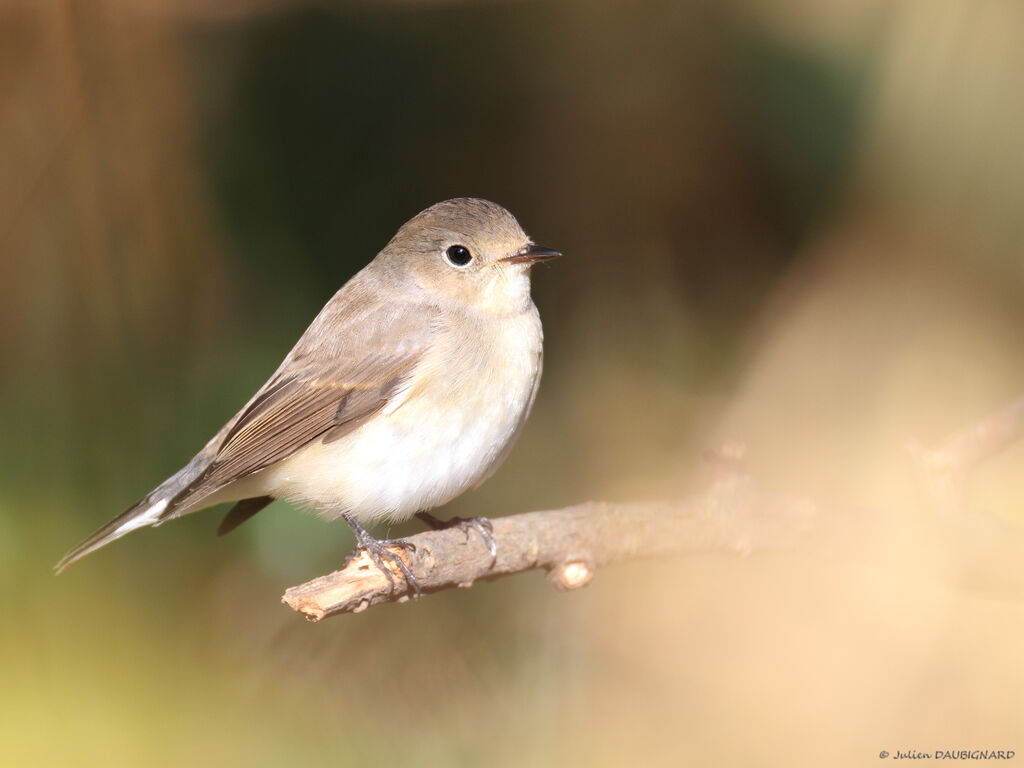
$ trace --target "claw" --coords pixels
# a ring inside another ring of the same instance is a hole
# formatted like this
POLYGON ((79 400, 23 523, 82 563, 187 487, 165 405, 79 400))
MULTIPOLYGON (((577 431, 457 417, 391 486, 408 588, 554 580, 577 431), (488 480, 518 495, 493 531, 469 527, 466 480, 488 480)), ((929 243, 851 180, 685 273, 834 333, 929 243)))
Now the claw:
POLYGON ((455 527, 459 527, 464 533, 468 542, 470 528, 476 530, 483 539, 488 548, 491 558, 490 568, 493 568, 497 560, 497 546, 493 536, 493 524, 487 517, 464 518, 456 517, 444 522, 428 512, 419 512, 415 516, 434 529, 439 530, 455 527))
MULTIPOLYGON (((417 598, 422 595, 422 590, 417 580, 402 557, 390 550, 391 546, 416 553, 417 549, 413 543, 403 540, 379 540, 374 538, 353 518, 349 514, 343 515, 355 534, 358 544, 356 552, 363 550, 388 579, 392 594, 395 590, 396 586, 392 570, 383 563, 385 557, 396 565, 402 573, 408 586, 417 598)), ((354 552, 346 561, 346 565, 356 553, 354 552)))

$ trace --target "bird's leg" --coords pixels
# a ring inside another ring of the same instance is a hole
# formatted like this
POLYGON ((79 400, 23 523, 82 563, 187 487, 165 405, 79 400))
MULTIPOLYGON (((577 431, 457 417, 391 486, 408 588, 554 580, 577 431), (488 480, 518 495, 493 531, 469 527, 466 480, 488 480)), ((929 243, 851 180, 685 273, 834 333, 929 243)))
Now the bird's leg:
POLYGON ((379 540, 372 537, 349 513, 344 513, 343 517, 352 529, 357 540, 359 549, 365 551, 390 582, 392 593, 395 588, 395 581, 390 569, 383 563, 383 558, 387 558, 396 564, 402 572, 408 585, 418 598, 422 593, 419 583, 403 559, 398 555, 388 549, 388 547, 396 547, 415 552, 417 547, 410 542, 402 540, 379 540))
POLYGON ((447 521, 442 520, 427 512, 418 512, 415 516, 435 530, 440 530, 458 526, 464 533, 468 542, 470 528, 476 530, 483 539, 487 546, 492 558, 490 567, 495 566, 497 559, 497 546, 493 536, 493 525, 488 518, 480 516, 471 518, 454 517, 447 521))

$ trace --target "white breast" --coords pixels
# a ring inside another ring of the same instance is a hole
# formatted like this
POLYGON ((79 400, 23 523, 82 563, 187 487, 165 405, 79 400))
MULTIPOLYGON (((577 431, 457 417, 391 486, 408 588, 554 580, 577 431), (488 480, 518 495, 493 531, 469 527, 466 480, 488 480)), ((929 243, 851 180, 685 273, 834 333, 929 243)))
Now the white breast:
POLYGON ((259 475, 264 492, 314 509, 332 519, 347 511, 366 526, 383 519, 398 520, 445 503, 485 477, 500 461, 531 406, 541 368, 542 334, 538 313, 531 302, 529 310, 511 318, 488 318, 466 333, 442 335, 418 367, 406 392, 391 406, 342 439, 326 444, 317 441, 259 475))

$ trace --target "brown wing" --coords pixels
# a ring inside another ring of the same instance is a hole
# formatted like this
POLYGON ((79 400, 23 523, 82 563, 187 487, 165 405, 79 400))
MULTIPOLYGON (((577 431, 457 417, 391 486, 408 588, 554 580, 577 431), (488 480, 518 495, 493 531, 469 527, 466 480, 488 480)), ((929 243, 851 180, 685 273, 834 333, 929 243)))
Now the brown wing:
POLYGON ((351 283, 332 299, 272 377, 242 411, 223 430, 211 462, 197 478, 173 498, 161 519, 177 516, 227 484, 275 464, 315 440, 333 441, 351 432, 380 411, 407 386, 415 368, 433 336, 432 307, 377 301, 367 292, 351 296, 351 283))
POLYGON ((299 378, 290 378, 270 388, 239 420, 228 435, 211 468, 208 480, 214 483, 239 478, 264 468, 288 456, 298 448, 319 437, 329 440, 336 439, 358 427, 385 406, 411 371, 411 359, 390 360, 371 373, 375 375, 347 381, 299 378))
POLYGON ((326 371, 322 377, 291 376, 269 383, 264 392, 254 400, 232 426, 209 468, 174 502, 175 507, 186 501, 190 506, 211 493, 233 481, 251 474, 280 461, 314 440, 333 441, 354 430, 382 409, 403 388, 418 360, 418 356, 403 356, 396 358, 367 361, 356 374, 344 379, 336 378, 341 371, 326 371))

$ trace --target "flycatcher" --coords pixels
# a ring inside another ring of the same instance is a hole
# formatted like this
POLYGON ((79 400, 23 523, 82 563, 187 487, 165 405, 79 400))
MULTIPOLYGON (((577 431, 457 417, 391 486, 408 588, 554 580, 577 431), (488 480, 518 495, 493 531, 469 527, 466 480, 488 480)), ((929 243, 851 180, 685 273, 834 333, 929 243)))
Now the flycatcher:
MULTIPOLYGON (((408 543, 376 540, 363 528, 382 521, 403 521, 417 513, 434 522, 425 511, 443 504, 490 476, 508 453, 534 402, 542 370, 542 326, 530 293, 530 266, 561 254, 533 244, 508 210, 481 199, 459 198, 435 204, 408 221, 381 252, 333 296, 264 386, 183 468, 68 553, 56 566, 58 572, 86 555, 136 529, 156 525, 224 502, 237 501, 218 531, 226 534, 275 499, 285 499, 330 519, 345 518, 361 546, 391 579, 382 557, 394 561, 414 589, 419 589, 403 560, 385 547, 408 543)), ((496 554, 485 521, 476 525, 496 554)))

